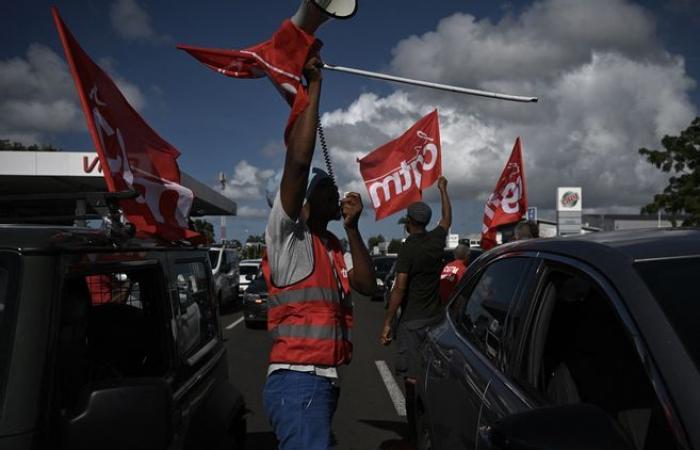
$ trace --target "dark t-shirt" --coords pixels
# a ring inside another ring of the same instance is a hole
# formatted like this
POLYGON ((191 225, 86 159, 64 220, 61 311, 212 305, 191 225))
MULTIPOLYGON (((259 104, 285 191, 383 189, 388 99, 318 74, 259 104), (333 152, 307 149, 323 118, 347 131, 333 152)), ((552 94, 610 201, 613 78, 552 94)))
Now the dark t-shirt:
POLYGON ((442 261, 447 231, 440 226, 429 232, 410 235, 399 249, 395 272, 408 274, 408 281, 407 292, 402 305, 402 321, 432 318, 442 313, 442 306, 439 297, 439 285, 441 272, 443 268, 442 261))

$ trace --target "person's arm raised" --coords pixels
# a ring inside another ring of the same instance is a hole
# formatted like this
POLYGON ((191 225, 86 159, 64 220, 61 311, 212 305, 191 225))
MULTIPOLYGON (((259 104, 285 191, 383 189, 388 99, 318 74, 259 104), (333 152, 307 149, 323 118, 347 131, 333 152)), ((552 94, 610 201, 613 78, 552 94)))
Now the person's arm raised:
POLYGON ((342 201, 342 214, 351 254, 353 262, 353 268, 349 273, 349 280, 352 288, 365 295, 370 296, 376 291, 376 277, 371 257, 359 231, 358 223, 363 207, 361 198, 358 193, 350 192, 342 201))
POLYGON ((438 180, 438 189, 440 190, 441 198, 442 212, 442 216, 440 221, 439 226, 449 232, 452 222, 452 209, 448 193, 447 192, 447 180, 444 176, 440 176, 438 180))
POLYGON ((304 68, 304 74, 308 83, 309 105, 292 126, 288 136, 285 163, 281 182, 280 191, 282 206, 285 212, 291 219, 296 220, 302 208, 315 147, 320 95, 322 80, 321 70, 322 62, 318 57, 314 56, 307 61, 304 68))

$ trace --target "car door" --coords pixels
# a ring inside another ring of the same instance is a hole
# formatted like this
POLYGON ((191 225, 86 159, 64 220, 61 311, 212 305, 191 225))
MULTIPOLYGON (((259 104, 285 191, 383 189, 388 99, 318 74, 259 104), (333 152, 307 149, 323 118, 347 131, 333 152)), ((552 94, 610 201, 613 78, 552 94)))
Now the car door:
MULTIPOLYGON (((529 323, 523 327, 519 338, 523 355, 512 358, 513 384, 532 395, 534 407, 548 405, 552 406, 584 403, 598 406, 614 420, 636 450, 678 448, 665 415, 673 408, 667 403, 658 399, 665 396, 662 379, 654 379, 650 360, 634 326, 617 294, 604 277, 593 269, 576 261, 559 257, 545 258, 539 287, 530 306, 529 323)), ((493 409, 484 408, 481 426, 488 427, 507 414, 493 409)))
POLYGON ((425 371, 423 401, 427 414, 432 443, 437 449, 474 449, 477 445, 477 432, 482 405, 488 392, 490 398, 504 395, 499 391, 505 387, 505 383, 500 383, 492 389, 493 380, 500 377, 504 359, 503 349, 509 325, 513 320, 510 314, 518 300, 532 283, 530 275, 534 264, 533 258, 519 257, 505 257, 492 262, 470 273, 469 280, 460 283, 460 291, 449 306, 447 320, 428 333, 423 355, 425 371))

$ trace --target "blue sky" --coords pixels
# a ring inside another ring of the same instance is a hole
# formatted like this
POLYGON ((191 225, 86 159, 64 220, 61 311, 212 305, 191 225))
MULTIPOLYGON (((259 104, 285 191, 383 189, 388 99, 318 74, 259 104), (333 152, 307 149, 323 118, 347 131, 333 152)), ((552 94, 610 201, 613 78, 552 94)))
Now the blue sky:
MULTIPOLYGON (((353 20, 329 22, 317 33, 325 43, 322 55, 327 62, 468 86, 542 97, 540 105, 498 104, 494 101, 444 95, 341 74, 326 73, 321 107, 343 190, 361 190, 355 158, 399 134, 421 115, 437 106, 441 111, 446 172, 456 205, 455 232, 478 231, 484 198, 493 187, 517 134, 523 137, 531 204, 546 210, 553 208, 555 186, 572 184, 584 187, 584 206, 594 211, 635 211, 664 185, 665 178, 651 172, 635 153, 640 146, 655 146, 664 133, 676 133, 687 126, 700 108, 700 93, 694 82, 700 78, 700 54, 696 36, 700 23, 700 7, 695 0, 644 1, 612 0, 530 2, 365 0, 353 20)), ((88 53, 114 76, 151 126, 181 151, 180 168, 213 187, 220 170, 232 180, 226 192, 241 205, 241 216, 229 220, 229 235, 240 239, 265 229, 263 185, 283 164, 282 134, 289 108, 266 80, 232 80, 210 71, 174 47, 178 43, 215 47, 241 48, 265 40, 296 8, 297 2, 83 0, 55 2, 65 22, 88 53)), ((72 84, 56 56, 64 58, 46 1, 25 1, 3 5, 0 58, 0 137, 31 143, 49 143, 68 150, 92 149, 72 84)), ((370 210, 361 223, 365 235, 401 236, 395 216, 376 224, 370 210)), ((434 192, 426 196, 439 211, 434 192)))

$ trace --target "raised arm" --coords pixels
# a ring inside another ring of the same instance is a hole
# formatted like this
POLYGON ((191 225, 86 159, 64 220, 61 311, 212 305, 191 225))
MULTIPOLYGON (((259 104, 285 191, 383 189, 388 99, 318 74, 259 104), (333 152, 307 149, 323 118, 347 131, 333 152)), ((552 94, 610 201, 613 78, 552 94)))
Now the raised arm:
POLYGON ((376 290, 376 277, 371 258, 360 233, 358 225, 360 216, 363 208, 360 194, 352 192, 347 194, 342 201, 342 209, 343 219, 353 263, 353 268, 349 273, 349 280, 352 288, 365 295, 371 296, 376 290))
POLYGON ((282 206, 285 212, 291 219, 296 220, 302 208, 315 147, 317 124, 322 78, 320 67, 322 63, 320 59, 314 56, 309 59, 304 68, 304 74, 308 83, 309 105, 293 125, 288 135, 285 163, 281 182, 280 191, 282 206))
POLYGON ((447 180, 444 176, 440 176, 438 180, 438 187, 440 191, 441 198, 442 212, 442 216, 440 221, 439 226, 443 228, 449 232, 452 222, 452 209, 449 197, 447 190, 447 180))

